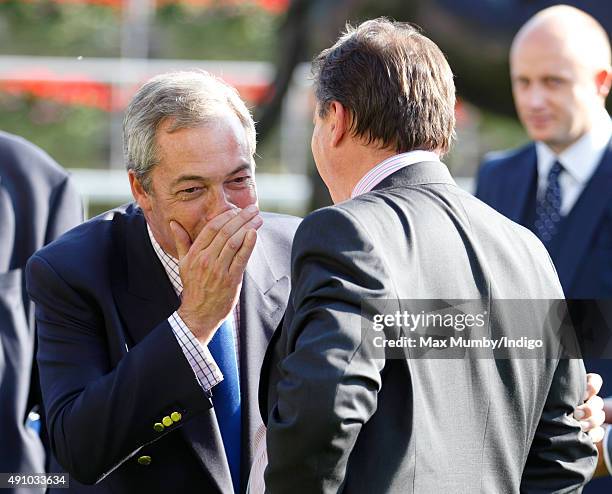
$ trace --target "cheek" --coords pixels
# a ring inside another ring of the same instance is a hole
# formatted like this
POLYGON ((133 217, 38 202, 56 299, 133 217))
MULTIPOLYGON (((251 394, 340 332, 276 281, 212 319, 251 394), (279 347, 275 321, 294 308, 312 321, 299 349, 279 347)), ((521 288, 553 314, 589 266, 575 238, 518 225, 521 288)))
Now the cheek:
POLYGON ((237 207, 242 209, 250 205, 257 203, 258 197, 257 199, 256 187, 253 185, 252 187, 236 190, 226 190, 226 197, 229 202, 237 207))
POLYGON ((206 211, 205 204, 199 201, 185 201, 185 202, 178 204, 174 209, 171 219, 175 219, 185 227, 190 233, 197 229, 198 225, 205 221, 206 211))

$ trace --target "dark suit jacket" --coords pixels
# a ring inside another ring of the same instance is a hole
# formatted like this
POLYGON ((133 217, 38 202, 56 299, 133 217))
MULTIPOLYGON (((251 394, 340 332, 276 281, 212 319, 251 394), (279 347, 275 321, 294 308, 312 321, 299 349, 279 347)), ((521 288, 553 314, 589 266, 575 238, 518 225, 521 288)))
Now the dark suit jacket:
MULTIPOLYGON (((548 249, 555 265, 565 294, 567 298, 612 298, 612 193, 612 140, 598 167, 569 214, 562 222, 563 226, 558 235, 553 238, 548 249)), ((521 149, 493 155, 484 161, 478 176, 476 196, 510 219, 532 230, 535 226, 526 223, 529 213, 526 208, 536 190, 537 172, 537 158, 534 144, 529 144, 521 149)))
MULTIPOLYGON (((99 482, 98 489, 79 487, 72 492, 152 493, 231 492, 232 484, 217 422, 209 399, 199 385, 167 321, 167 317, 179 307, 179 301, 151 245, 141 210, 131 205, 105 214, 74 229, 32 257, 28 265, 28 290, 35 303, 39 330, 39 363, 44 402, 47 409, 52 448, 60 463, 79 482, 90 484, 99 482), (157 433, 152 426, 174 411, 182 413, 182 420, 157 433), (151 456, 151 465, 140 465, 137 460, 142 456, 151 456)), ((240 299, 240 369, 243 417, 242 470, 245 485, 253 452, 252 438, 260 422, 256 398, 259 370, 268 340, 283 314, 289 290, 289 251, 297 220, 289 216, 265 215, 256 246, 245 274, 240 299)))
MULTIPOLYGON (((589 479, 595 466, 595 447, 570 416, 585 388, 585 373, 581 360, 535 359, 372 359, 361 333, 361 304, 364 299, 479 299, 560 298, 563 294, 550 259, 541 243, 534 236, 457 187, 443 163, 414 163, 390 176, 369 193, 309 215, 297 230, 292 253, 292 291, 283 327, 276 331, 263 364, 260 393, 263 416, 267 417, 268 466, 265 485, 270 493, 372 493, 450 493, 569 492, 589 479)), ((492 308, 488 325, 498 332, 509 335, 514 314, 504 316, 492 308)))
POLYGON ((29 411, 36 405, 40 405, 40 393, 34 363, 35 333, 31 304, 25 290, 25 278, 24 269, 28 258, 39 248, 82 221, 82 206, 80 198, 66 172, 51 158, 39 148, 19 137, 0 132, 0 439, 0 472, 35 472, 40 473, 45 471, 45 454, 39 437, 23 426, 29 411))
MULTIPOLYGON (((550 244, 548 249, 557 270, 565 295, 569 299, 593 299, 591 306, 580 310, 580 320, 586 322, 579 327, 582 346, 586 357, 585 364, 588 371, 602 374, 604 382, 601 392, 602 397, 612 395, 612 337, 612 140, 595 172, 567 217, 561 222, 562 228, 550 244), (598 353, 608 358, 592 358, 598 353)), ((537 157, 534 143, 531 143, 519 149, 490 155, 484 161, 479 171, 476 196, 512 220, 533 230, 529 206, 534 204, 537 187, 537 157)), ((608 492, 612 487, 612 480, 596 480, 587 488, 587 492, 608 492), (602 484, 599 489, 594 486, 602 484)))

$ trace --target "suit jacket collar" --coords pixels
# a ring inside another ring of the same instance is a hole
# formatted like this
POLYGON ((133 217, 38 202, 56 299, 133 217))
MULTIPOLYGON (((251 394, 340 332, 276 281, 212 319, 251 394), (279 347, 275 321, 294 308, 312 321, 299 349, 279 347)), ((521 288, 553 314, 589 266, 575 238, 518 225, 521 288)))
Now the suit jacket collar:
POLYGON ((432 161, 430 162, 420 162, 409 165, 401 169, 387 177, 373 188, 374 192, 386 189, 409 186, 422 185, 439 184, 456 185, 446 165, 438 161, 432 161))
POLYGON ((134 205, 130 205, 123 214, 115 214, 113 221, 113 233, 114 257, 112 279, 113 293, 124 323, 133 345, 141 340, 156 326, 169 317, 179 307, 179 300, 159 260, 154 251, 147 234, 145 218, 140 209, 134 205))

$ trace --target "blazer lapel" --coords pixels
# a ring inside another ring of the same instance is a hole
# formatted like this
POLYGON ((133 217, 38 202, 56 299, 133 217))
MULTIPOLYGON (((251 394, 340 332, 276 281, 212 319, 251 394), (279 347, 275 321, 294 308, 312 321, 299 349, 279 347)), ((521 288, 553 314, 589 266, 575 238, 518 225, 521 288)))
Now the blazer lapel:
POLYGON ((530 199, 529 195, 532 189, 532 185, 537 179, 537 159, 535 151, 535 146, 531 146, 513 166, 501 185, 504 189, 500 191, 499 200, 499 206, 498 211, 510 219, 522 225, 526 214, 526 208, 530 199))
MULTIPOLYGON (((290 287, 290 281, 287 275, 277 276, 266 254, 266 243, 275 241, 262 229, 244 275, 240 299, 240 371, 242 402, 242 465, 250 465, 253 461, 254 445, 253 441, 257 430, 262 423, 258 405, 258 391, 260 374, 264 355, 270 338, 283 316, 290 287)), ((249 469, 243 467, 241 485, 244 490, 248 479, 249 469)))
POLYGON ((170 316, 179 307, 179 300, 160 262, 155 253, 148 237, 145 220, 141 210, 131 205, 124 215, 116 215, 113 221, 115 256, 114 268, 112 275, 112 283, 114 298, 133 346, 141 340, 155 327, 170 316))
POLYGON ((588 250, 602 216, 610 202, 610 192, 612 188, 612 140, 611 140, 601 162, 566 219, 566 223, 562 229, 561 236, 555 239, 558 250, 551 251, 551 256, 555 261, 561 283, 566 289, 566 293, 571 293, 571 286, 580 265, 588 254, 588 250))

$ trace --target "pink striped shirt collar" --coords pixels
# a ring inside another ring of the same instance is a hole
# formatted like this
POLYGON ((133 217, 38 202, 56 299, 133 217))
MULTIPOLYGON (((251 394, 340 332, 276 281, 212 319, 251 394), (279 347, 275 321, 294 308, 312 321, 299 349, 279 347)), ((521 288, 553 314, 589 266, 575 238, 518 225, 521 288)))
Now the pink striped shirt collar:
POLYGON ((417 150, 391 156, 377 165, 367 172, 356 185, 351 193, 351 199, 370 191, 383 180, 390 175, 407 166, 416 163, 426 161, 440 161, 439 157, 436 153, 429 151, 417 150))

